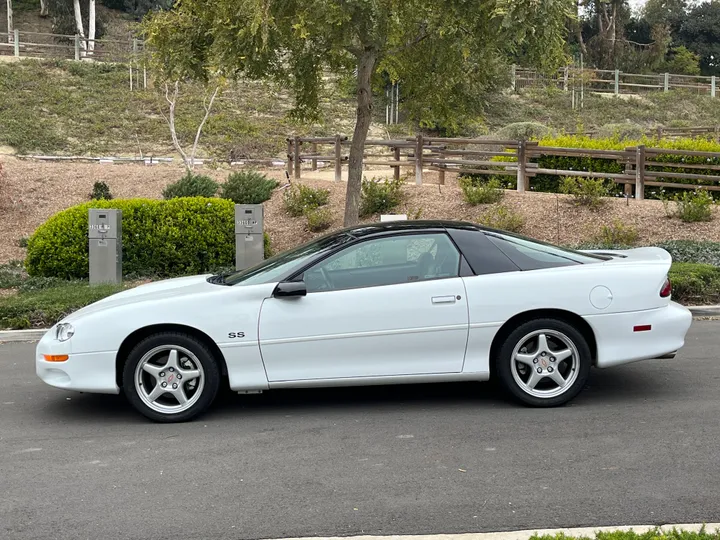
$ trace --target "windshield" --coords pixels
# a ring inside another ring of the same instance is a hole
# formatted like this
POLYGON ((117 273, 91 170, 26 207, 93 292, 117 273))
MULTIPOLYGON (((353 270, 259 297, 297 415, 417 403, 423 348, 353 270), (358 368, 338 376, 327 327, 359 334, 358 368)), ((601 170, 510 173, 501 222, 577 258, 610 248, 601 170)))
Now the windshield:
POLYGON ((308 260, 324 251, 331 249, 353 239, 349 235, 339 235, 325 236, 288 251, 282 252, 253 267, 229 274, 224 277, 223 283, 227 285, 252 285, 279 281, 284 276, 303 265, 308 260))

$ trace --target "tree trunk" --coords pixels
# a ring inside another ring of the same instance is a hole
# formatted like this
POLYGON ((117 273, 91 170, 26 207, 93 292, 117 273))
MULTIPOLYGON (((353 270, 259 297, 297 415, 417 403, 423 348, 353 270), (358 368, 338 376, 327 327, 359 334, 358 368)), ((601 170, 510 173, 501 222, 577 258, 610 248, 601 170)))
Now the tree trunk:
POLYGON ((43 17, 47 17, 49 13, 48 8, 48 0, 40 0, 40 16, 43 17))
POLYGON ((76 27, 76 31, 81 39, 80 44, 82 51, 82 56, 85 56, 85 52, 87 47, 87 43, 85 39, 82 17, 79 0, 73 0, 74 15, 75 19, 76 27))
POLYGON ((353 226, 359 222, 359 211, 363 171, 363 160, 364 148, 372 118, 372 101, 371 80, 377 59, 377 53, 374 49, 364 50, 358 58, 357 75, 357 99, 356 122, 349 154, 348 183, 346 193, 346 200, 344 226, 353 226))
POLYGON ((13 43, 14 37, 13 13, 12 0, 7 0, 7 21, 8 43, 13 43))
POLYGON ((88 33, 88 48, 91 55, 95 48, 96 24, 96 0, 89 0, 89 19, 88 26, 89 24, 88 33))

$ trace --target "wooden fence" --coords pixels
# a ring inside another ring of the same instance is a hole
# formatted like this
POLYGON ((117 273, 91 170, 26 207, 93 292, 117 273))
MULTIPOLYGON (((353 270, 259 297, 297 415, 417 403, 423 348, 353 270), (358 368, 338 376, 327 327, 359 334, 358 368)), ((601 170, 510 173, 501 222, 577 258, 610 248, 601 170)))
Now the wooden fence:
POLYGON ((666 73, 652 74, 642 74, 626 73, 619 70, 584 69, 568 66, 548 75, 543 74, 535 70, 512 66, 511 85, 513 90, 534 87, 555 87, 567 91, 582 89, 583 91, 618 95, 623 94, 634 94, 650 91, 662 91, 666 92, 676 89, 688 90, 701 95, 717 96, 717 88, 718 82, 716 76, 704 76, 682 75, 666 73))
POLYGON ((33 32, 23 32, 16 29, 12 34, 0 33, 0 56, 13 56, 19 58, 53 58, 83 60, 92 60, 100 62, 109 62, 126 63, 132 61, 143 49, 144 42, 138 39, 118 40, 103 39, 93 40, 76 35, 63 35, 33 32))
MULTIPOLYGON (((467 173, 515 177, 517 191, 524 192, 531 189, 532 178, 541 175, 605 178, 624 185, 625 194, 640 199, 645 198, 645 187, 663 186, 668 188, 720 190, 720 159, 720 153, 650 148, 644 146, 628 147, 622 150, 600 150, 541 146, 536 142, 504 140, 445 138, 418 136, 414 138, 390 140, 367 140, 363 166, 393 168, 394 179, 399 179, 403 168, 414 170, 415 184, 422 184, 424 170, 438 172, 439 183, 444 185, 446 173, 467 173), (602 159, 618 163, 625 169, 620 173, 542 168, 538 159, 546 156, 602 159), (704 158, 705 163, 687 163, 686 158, 704 158), (666 161, 668 156, 677 156, 677 161, 666 161), (684 172, 697 169, 698 173, 684 172), (719 172, 707 175, 706 171, 719 172), (661 171, 657 168, 672 169, 661 171)), ((300 180, 304 163, 309 163, 311 170, 316 171, 327 162, 334 164, 334 181, 342 181, 342 166, 349 160, 348 152, 351 141, 345 136, 337 135, 333 137, 295 137, 287 139, 287 171, 289 176, 300 180)))

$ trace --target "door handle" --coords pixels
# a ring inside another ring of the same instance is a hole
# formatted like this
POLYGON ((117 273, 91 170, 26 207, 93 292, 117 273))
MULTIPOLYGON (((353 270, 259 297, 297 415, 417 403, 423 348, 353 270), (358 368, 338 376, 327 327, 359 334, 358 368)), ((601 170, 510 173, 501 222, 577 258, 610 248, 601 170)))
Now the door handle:
POLYGON ((446 296, 438 296, 432 297, 432 303, 434 304, 455 303, 456 299, 457 298, 453 295, 450 295, 446 296))

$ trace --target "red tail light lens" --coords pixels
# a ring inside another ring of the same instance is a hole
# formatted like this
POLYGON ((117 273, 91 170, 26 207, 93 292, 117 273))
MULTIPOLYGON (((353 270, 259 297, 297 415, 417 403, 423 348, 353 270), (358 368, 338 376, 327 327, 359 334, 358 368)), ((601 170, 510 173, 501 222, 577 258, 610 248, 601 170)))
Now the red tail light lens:
POLYGON ((670 297, 672 290, 672 286, 670 281, 669 278, 666 278, 665 282, 660 292, 660 297, 665 298, 670 297))

